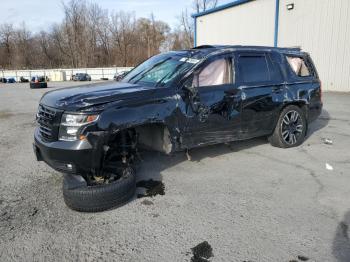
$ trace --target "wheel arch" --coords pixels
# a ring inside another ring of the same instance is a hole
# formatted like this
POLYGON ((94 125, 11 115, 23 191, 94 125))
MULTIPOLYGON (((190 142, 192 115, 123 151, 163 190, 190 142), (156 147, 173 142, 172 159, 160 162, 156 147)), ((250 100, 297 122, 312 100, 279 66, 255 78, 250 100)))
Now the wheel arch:
MULTIPOLYGON (((281 109, 279 115, 280 115, 285 108, 292 105, 299 107, 302 111, 304 113, 306 129, 306 134, 307 136, 308 128, 308 120, 309 116, 308 105, 307 101, 301 100, 297 100, 299 101, 292 101, 284 104, 281 109)), ((276 123, 277 125, 277 121, 278 121, 277 119, 276 123)))
POLYGON ((138 142, 141 147, 169 154, 174 151, 176 142, 176 138, 171 134, 171 130, 165 122, 161 121, 155 122, 146 122, 135 125, 131 125, 125 126, 121 128, 116 128, 110 132, 106 141, 110 141, 113 140, 113 137, 117 137, 121 133, 125 131, 135 131, 137 135, 138 142))
MULTIPOLYGON (((308 127, 308 104, 307 102, 303 100, 298 100, 300 101, 291 101, 283 103, 283 104, 279 109, 277 112, 273 125, 274 128, 277 125, 278 121, 279 118, 284 109, 289 106, 293 105, 299 107, 302 111, 303 112, 306 119, 306 124, 308 127)), ((272 130, 271 134, 273 132, 272 130)))
POLYGON ((279 115, 280 115, 283 110, 288 106, 294 105, 295 106, 299 107, 302 111, 303 112, 306 119, 307 121, 308 117, 308 103, 306 101, 302 100, 297 100, 299 101, 291 101, 283 104, 283 105, 280 110, 279 115))

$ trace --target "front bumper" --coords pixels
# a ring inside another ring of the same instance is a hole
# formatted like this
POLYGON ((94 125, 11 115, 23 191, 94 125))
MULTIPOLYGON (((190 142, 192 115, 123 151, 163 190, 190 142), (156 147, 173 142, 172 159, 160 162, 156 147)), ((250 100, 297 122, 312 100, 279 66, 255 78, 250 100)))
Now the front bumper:
POLYGON ((94 149, 88 140, 76 141, 64 141, 46 142, 41 139, 38 128, 35 129, 34 138, 33 149, 38 161, 43 161, 51 167, 59 172, 76 174, 80 174, 93 171, 91 170, 96 167, 94 159, 95 155, 94 149))

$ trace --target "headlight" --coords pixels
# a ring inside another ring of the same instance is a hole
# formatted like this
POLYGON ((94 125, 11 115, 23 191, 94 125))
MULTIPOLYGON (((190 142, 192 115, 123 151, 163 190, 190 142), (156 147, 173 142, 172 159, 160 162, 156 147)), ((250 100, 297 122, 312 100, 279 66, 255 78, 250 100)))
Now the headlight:
POLYGON ((82 127, 87 124, 97 121, 98 117, 98 115, 89 115, 75 114, 77 115, 71 114, 63 114, 59 130, 59 140, 67 141, 71 141, 78 140, 78 135, 81 128, 82 127))

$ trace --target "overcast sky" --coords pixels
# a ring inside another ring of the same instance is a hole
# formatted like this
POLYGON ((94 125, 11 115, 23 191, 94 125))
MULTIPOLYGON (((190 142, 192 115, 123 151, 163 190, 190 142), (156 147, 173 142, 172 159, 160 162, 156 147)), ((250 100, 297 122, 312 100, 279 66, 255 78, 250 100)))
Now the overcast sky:
MULTIPOLYGON (((53 23, 61 21, 63 17, 62 4, 62 0, 1 0, 1 7, 0 24, 5 23, 11 23, 18 25, 24 21, 27 27, 31 30, 36 31, 45 30, 53 23)), ((156 19, 165 21, 172 27, 177 24, 177 16, 187 7, 192 13, 192 0, 94 0, 96 1, 91 1, 99 4, 103 9, 107 9, 110 11, 134 11, 137 17, 149 17, 152 12, 154 13, 156 19)), ((223 0, 219 1, 219 5, 229 2, 229 0, 223 0)))

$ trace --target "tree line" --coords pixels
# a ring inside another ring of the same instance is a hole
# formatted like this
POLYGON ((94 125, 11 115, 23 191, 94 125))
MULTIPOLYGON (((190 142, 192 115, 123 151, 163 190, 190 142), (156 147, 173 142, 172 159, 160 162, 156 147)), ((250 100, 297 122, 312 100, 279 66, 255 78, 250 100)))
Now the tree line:
POLYGON ((0 69, 16 69, 89 67, 126 66, 135 66, 149 57, 164 51, 189 48, 193 46, 193 22, 189 13, 204 11, 217 5, 218 0, 193 0, 193 10, 184 10, 178 17, 178 25, 172 29, 166 22, 155 19, 153 13, 147 18, 136 18, 135 14, 131 12, 116 11, 110 12, 102 8, 96 3, 89 3, 84 0, 71 0, 66 3, 62 2, 62 9, 64 16, 62 22, 53 25, 47 30, 34 33, 29 30, 24 23, 17 27, 7 23, 0 25, 0 69))

